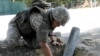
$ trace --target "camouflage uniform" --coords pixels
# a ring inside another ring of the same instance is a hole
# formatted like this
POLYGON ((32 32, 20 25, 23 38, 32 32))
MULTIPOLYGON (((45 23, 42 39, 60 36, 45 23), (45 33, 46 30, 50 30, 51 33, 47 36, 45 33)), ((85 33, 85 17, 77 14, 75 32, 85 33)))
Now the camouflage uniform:
POLYGON ((33 7, 36 9, 34 11, 32 7, 32 12, 31 10, 27 11, 25 11, 22 13, 17 14, 22 16, 18 17, 14 17, 16 18, 12 19, 9 25, 9 28, 8 29, 6 43, 7 41, 8 45, 13 45, 20 39, 21 35, 25 41, 26 41, 28 46, 33 48, 37 48, 39 45, 37 43, 42 41, 43 42, 47 42, 49 33, 53 31, 54 29, 53 27, 52 29, 52 24, 53 20, 54 20, 58 21, 61 25, 65 25, 65 24, 69 19, 69 15, 67 10, 63 7, 59 7, 49 10, 47 11, 49 12, 44 13, 46 12, 40 12, 45 10, 43 10, 37 7, 33 7), (39 9, 41 10, 39 11, 38 11, 39 9), (29 12, 31 13, 28 13, 29 12))

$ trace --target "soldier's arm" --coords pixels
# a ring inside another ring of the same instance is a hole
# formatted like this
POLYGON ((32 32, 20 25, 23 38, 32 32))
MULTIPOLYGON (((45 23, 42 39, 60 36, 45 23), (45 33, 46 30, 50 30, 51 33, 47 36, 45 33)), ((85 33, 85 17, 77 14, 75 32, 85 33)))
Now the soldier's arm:
POLYGON ((47 42, 48 38, 49 28, 48 30, 48 26, 45 22, 43 23, 42 24, 37 30, 37 40, 38 40, 42 50, 45 56, 52 56, 52 53, 49 46, 47 42))
POLYGON ((51 31, 48 36, 49 36, 51 42, 53 42, 57 40, 53 37, 56 36, 51 32, 53 31, 51 31))
POLYGON ((48 42, 39 42, 40 45, 43 52, 45 56, 53 56, 49 46, 47 43, 48 42))

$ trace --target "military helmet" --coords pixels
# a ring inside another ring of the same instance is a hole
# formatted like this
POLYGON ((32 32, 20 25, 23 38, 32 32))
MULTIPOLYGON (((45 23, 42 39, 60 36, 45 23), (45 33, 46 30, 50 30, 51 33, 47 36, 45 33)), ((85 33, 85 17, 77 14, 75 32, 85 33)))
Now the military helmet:
POLYGON ((64 6, 61 6, 57 7, 53 9, 51 9, 52 15, 54 19, 55 20, 59 22, 60 24, 60 25, 64 26, 66 23, 67 22, 68 22, 70 18, 67 8, 63 7, 64 6))

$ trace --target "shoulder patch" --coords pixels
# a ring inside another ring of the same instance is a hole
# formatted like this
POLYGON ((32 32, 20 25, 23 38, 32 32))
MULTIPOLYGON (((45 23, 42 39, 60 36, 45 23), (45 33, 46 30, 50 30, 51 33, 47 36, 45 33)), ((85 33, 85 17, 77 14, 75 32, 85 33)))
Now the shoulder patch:
POLYGON ((43 16, 39 13, 32 13, 30 16, 30 23, 32 28, 36 30, 41 24, 43 19, 43 16))

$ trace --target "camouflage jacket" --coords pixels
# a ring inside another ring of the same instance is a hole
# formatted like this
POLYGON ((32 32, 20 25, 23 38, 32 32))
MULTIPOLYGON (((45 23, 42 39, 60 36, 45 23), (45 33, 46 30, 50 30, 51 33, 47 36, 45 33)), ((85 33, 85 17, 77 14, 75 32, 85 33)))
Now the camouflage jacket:
MULTIPOLYGON (((31 12, 36 13, 34 12, 39 12, 43 17, 44 18, 46 19, 47 18, 44 10, 36 6, 32 7, 28 9, 22 11, 18 13, 17 13, 16 17, 16 21, 18 28, 22 34, 27 34, 33 31, 33 28, 31 27, 29 19, 30 17, 31 12)), ((36 26, 35 24, 34 29, 36 26)), ((36 30, 35 28, 34 30, 36 30)))

